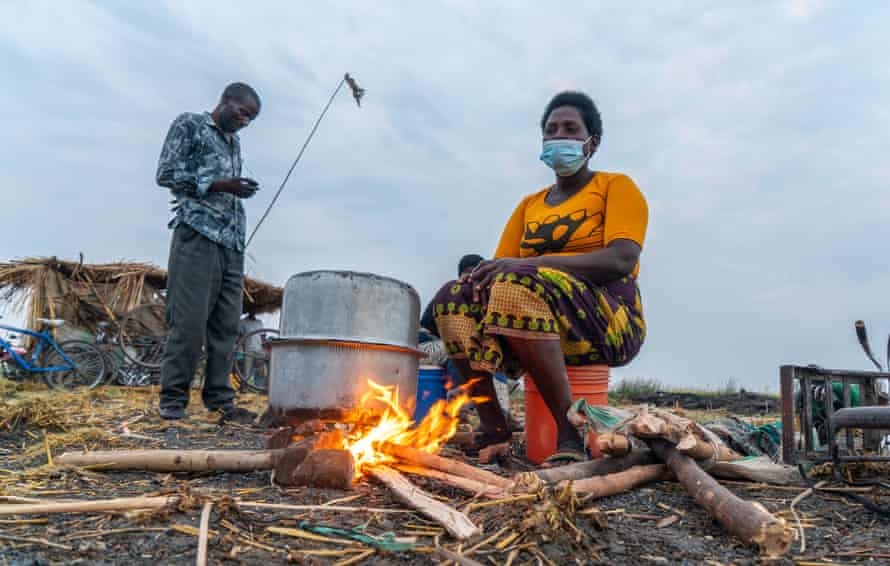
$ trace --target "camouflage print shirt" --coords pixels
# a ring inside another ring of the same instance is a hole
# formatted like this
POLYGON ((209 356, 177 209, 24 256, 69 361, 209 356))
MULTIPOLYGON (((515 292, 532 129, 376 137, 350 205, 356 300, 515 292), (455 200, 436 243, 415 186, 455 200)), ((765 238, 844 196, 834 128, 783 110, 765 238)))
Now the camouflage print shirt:
POLYGON ((170 229, 184 223, 212 241, 242 253, 245 247, 246 216, 241 199, 227 193, 207 192, 210 185, 219 178, 240 176, 242 162, 238 134, 224 134, 215 123, 211 115, 206 113, 183 113, 175 119, 170 128, 161 152, 156 177, 157 184, 170 190, 174 197, 172 210, 175 217, 169 223, 170 229))

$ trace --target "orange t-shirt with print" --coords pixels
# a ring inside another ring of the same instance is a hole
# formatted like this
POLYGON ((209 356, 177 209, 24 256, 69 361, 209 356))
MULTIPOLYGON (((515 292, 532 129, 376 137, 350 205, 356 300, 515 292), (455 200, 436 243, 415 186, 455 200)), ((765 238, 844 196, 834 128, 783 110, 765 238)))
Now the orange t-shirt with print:
MULTIPOLYGON (((616 239, 628 239, 634 241, 642 248, 648 223, 648 208, 645 198, 632 180, 624 174, 597 171, 587 185, 563 203, 553 206, 545 202, 550 187, 525 197, 520 203, 508 221, 495 254, 496 258, 522 258, 546 255, 575 255, 603 249, 616 239)), ((639 262, 633 269, 634 278, 639 276, 639 262)))

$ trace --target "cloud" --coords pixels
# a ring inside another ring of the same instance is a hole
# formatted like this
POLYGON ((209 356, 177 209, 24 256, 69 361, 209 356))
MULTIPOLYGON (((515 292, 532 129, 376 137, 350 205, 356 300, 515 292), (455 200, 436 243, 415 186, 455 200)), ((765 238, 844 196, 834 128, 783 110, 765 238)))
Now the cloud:
POLYGON ((788 5, 788 12, 792 17, 800 19, 809 19, 825 8, 828 3, 828 0, 789 0, 788 5))
POLYGON ((730 376, 757 389, 775 386, 779 364, 791 361, 841 367, 865 367, 850 326, 855 318, 874 320, 875 333, 890 329, 890 308, 883 299, 890 272, 882 259, 888 238, 885 152, 890 137, 884 97, 890 78, 883 56, 888 8, 878 4, 852 6, 813 1, 747 5, 667 2, 635 7, 607 3, 379 2, 370 4, 266 2, 245 11, 231 1, 170 2, 154 5, 77 2, 8 2, 0 5, 0 16, 17 24, 0 29, 0 60, 11 79, 0 93, 7 132, 0 141, 0 174, 5 198, 4 225, 13 236, 0 243, 0 257, 85 254, 91 262, 127 258, 166 264, 168 195, 153 182, 158 151, 169 123, 179 112, 211 109, 225 83, 241 79, 257 87, 265 102, 261 116, 242 136, 247 166, 264 187, 246 206, 251 224, 260 216, 343 72, 351 72, 369 91, 361 109, 341 92, 251 249, 250 273, 278 284, 300 270, 327 268, 375 271, 411 282, 426 300, 450 277, 464 252, 492 253, 506 219, 522 196, 551 183, 550 173, 538 162, 540 113, 550 96, 562 88, 590 91, 604 112, 605 136, 595 167, 631 174, 648 198, 652 218, 640 274, 650 334, 640 358, 614 375, 647 375, 673 385, 722 383, 730 376))

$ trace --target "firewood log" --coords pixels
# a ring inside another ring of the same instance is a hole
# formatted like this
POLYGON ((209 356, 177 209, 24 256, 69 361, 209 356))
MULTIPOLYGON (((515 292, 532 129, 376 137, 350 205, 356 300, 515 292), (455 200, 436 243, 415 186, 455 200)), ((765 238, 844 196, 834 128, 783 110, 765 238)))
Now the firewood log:
POLYGON ((155 472, 192 472, 215 471, 242 472, 273 469, 276 458, 283 452, 275 450, 122 450, 120 451, 103 451, 64 453, 56 459, 56 464, 68 466, 90 466, 102 470, 139 470, 155 472))
POLYGON ((349 451, 338 449, 318 449, 310 451, 303 462, 294 470, 289 479, 289 485, 299 485, 323 488, 347 490, 351 489, 355 473, 354 459, 349 451))
POLYGON ((639 437, 663 437, 668 432, 665 430, 666 424, 664 420, 652 414, 644 407, 640 413, 632 420, 628 423, 627 428, 630 433, 639 437))
POLYGON ((743 456, 721 442, 712 443, 702 439, 693 434, 688 434, 679 441, 676 445, 678 451, 697 460, 707 460, 715 457, 715 446, 716 448, 716 461, 733 461, 743 458, 743 456))
POLYGON ((450 534, 459 540, 467 539, 479 533, 479 529, 465 514, 442 502, 432 498, 425 491, 414 485, 398 472, 391 468, 383 466, 370 469, 367 473, 387 486, 400 501, 416 509, 422 514, 442 525, 450 534))
POLYGON ((632 445, 630 440, 626 435, 617 433, 604 433, 597 436, 597 442, 600 453, 609 455, 615 457, 621 457, 626 455, 632 451, 632 445))
POLYGON ((404 464, 395 464, 394 468, 401 472, 432 478, 465 491, 473 495, 480 494, 485 497, 492 499, 499 499, 507 496, 508 492, 499 487, 487 484, 474 480, 421 466, 417 466, 404 464))
POLYGON ((309 439, 305 439, 297 443, 293 443, 280 451, 280 455, 276 458, 272 478, 273 483, 283 485, 292 485, 292 476, 295 471, 304 461, 309 454, 313 449, 313 442, 309 439))
POLYGON ((503 489, 509 489, 512 485, 512 480, 456 460, 427 453, 411 447, 384 443, 379 448, 383 451, 407 463, 422 466, 475 480, 487 485, 496 486, 503 489))
MULTIPOLYGON (((606 497, 629 491, 635 488, 648 483, 670 479, 674 476, 664 464, 652 464, 643 466, 635 466, 623 471, 606 475, 591 477, 571 482, 572 490, 579 494, 593 494, 594 498, 606 497)), ((569 481, 563 481, 560 485, 565 485, 569 481)))
POLYGON ((616 473, 637 466, 660 463, 658 459, 649 449, 634 450, 626 456, 618 458, 608 457, 575 464, 571 464, 554 468, 535 470, 534 474, 546 483, 556 483, 566 480, 578 480, 590 477, 616 473))
POLYGON ((651 439, 647 441, 650 447, 674 473, 678 480, 696 501, 730 533, 748 543, 757 544, 767 556, 781 556, 789 550, 792 541, 793 533, 783 519, 775 517, 761 504, 741 499, 720 484, 698 466, 694 459, 679 452, 675 446, 668 442, 660 439, 651 439))
POLYGON ((708 439, 714 437, 698 423, 663 410, 656 410, 652 412, 644 408, 641 413, 628 423, 627 429, 633 435, 640 438, 660 438, 676 445, 681 452, 697 460, 714 459, 718 461, 732 461, 744 457, 719 441, 713 443, 708 439))
POLYGON ((276 429, 268 436, 265 442, 265 447, 268 449, 282 449, 294 443, 294 428, 289 426, 285 426, 276 429))

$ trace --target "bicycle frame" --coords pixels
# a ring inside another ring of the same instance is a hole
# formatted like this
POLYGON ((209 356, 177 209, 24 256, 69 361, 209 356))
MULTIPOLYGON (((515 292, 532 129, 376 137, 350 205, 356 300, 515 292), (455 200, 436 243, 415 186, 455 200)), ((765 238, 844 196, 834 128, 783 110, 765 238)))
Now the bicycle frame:
POLYGON ((55 371, 66 371, 75 369, 75 365, 71 359, 62 351, 52 337, 47 332, 39 332, 21 328, 0 324, 0 329, 14 332, 20 334, 25 334, 37 338, 39 340, 30 357, 30 361, 19 355, 13 348, 10 342, 0 336, 0 348, 8 352, 12 359, 23 369, 32 373, 45 373, 55 371), (63 366, 40 367, 36 365, 37 360, 45 345, 47 344, 59 354, 67 365, 63 366))

